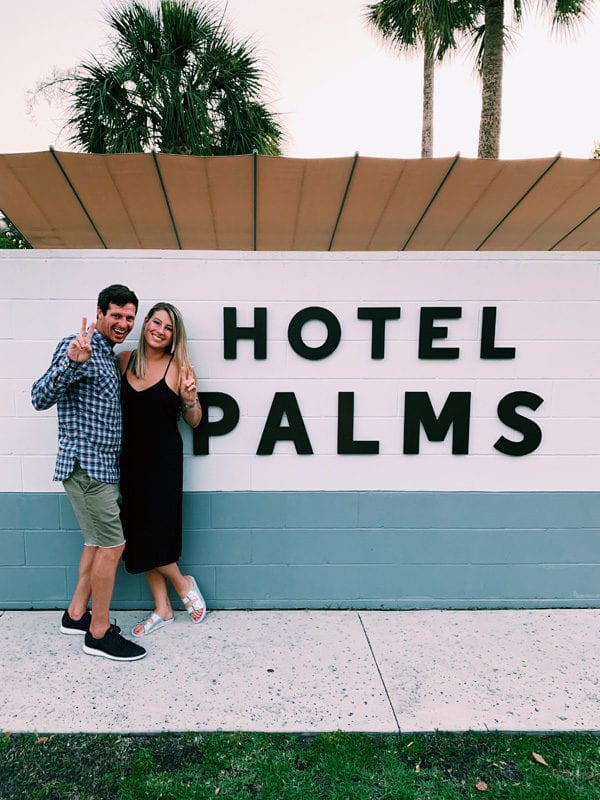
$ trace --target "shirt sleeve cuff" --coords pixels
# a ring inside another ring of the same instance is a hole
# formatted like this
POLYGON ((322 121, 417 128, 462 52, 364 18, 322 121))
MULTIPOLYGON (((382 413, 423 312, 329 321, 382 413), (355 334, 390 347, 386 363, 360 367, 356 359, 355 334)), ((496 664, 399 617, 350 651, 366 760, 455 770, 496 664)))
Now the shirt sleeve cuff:
POLYGON ((59 363, 59 367, 62 372, 73 372, 77 370, 84 365, 70 359, 68 355, 65 354, 61 359, 59 363))

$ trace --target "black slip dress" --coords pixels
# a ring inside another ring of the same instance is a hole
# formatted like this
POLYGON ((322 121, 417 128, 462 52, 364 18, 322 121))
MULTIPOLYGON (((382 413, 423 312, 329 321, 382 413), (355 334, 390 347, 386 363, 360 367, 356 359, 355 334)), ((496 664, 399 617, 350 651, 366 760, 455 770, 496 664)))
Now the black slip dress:
POLYGON ((122 500, 121 516, 126 544, 123 556, 127 572, 140 573, 178 561, 181 555, 182 531, 182 502, 183 446, 177 423, 180 410, 180 398, 168 385, 165 379, 172 357, 162 379, 148 388, 138 391, 133 388, 127 379, 129 364, 121 379, 121 399, 123 419, 123 431, 120 484, 122 500))

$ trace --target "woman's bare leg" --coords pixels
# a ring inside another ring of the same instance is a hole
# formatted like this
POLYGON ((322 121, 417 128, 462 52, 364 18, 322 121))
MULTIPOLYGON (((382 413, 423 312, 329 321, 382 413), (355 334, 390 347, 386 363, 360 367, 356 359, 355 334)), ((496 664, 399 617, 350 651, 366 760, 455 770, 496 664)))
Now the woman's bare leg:
MULTIPOLYGON (((166 579, 160 573, 157 569, 146 572, 145 575, 154 599, 154 612, 163 619, 171 619, 174 615, 173 610, 168 595, 166 579)), ((134 634, 142 636, 144 628, 143 623, 138 623, 133 630, 134 634)))
MULTIPOLYGON (((163 578, 170 581, 178 595, 182 600, 188 593, 193 588, 189 578, 182 574, 177 563, 173 563, 157 568, 155 571, 160 573, 163 578)), ((193 611, 190 616, 196 621, 202 618, 204 612, 200 611, 193 611)))

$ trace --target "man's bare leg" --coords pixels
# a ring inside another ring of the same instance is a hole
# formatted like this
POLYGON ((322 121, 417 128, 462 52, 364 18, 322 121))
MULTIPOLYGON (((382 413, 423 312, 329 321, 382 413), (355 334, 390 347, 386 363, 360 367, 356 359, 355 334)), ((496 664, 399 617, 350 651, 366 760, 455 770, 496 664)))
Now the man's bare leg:
POLYGON ((124 548, 124 544, 116 547, 108 548, 96 547, 91 570, 92 618, 90 629, 90 634, 95 638, 102 638, 110 626, 110 605, 118 563, 124 548))
POLYGON ((67 612, 72 620, 79 620, 87 610, 91 594, 91 572, 95 554, 97 548, 92 546, 84 546, 79 565, 78 577, 78 581, 67 612))

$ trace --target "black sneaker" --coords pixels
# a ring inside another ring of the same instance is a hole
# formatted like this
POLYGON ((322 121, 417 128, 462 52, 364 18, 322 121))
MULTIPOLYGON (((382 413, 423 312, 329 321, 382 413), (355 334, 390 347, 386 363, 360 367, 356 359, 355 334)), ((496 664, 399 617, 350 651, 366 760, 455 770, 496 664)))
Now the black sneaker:
POLYGON ((118 661, 132 661, 142 659, 146 654, 146 650, 139 645, 126 639, 120 635, 119 630, 116 625, 111 625, 102 638, 95 639, 88 630, 85 635, 83 650, 86 654, 100 656, 118 661))
MULTIPOLYGON (((89 611, 86 611, 82 617, 78 621, 71 618, 67 609, 62 616, 60 629, 63 634, 72 635, 83 635, 88 632, 91 622, 91 615, 89 611)), ((120 633, 121 629, 118 625, 114 625, 116 632, 120 633)))
POLYGON ((69 635, 84 635, 89 629, 91 621, 91 614, 87 610, 79 620, 75 620, 71 618, 67 610, 65 610, 61 620, 61 624, 60 629, 61 633, 69 635))

